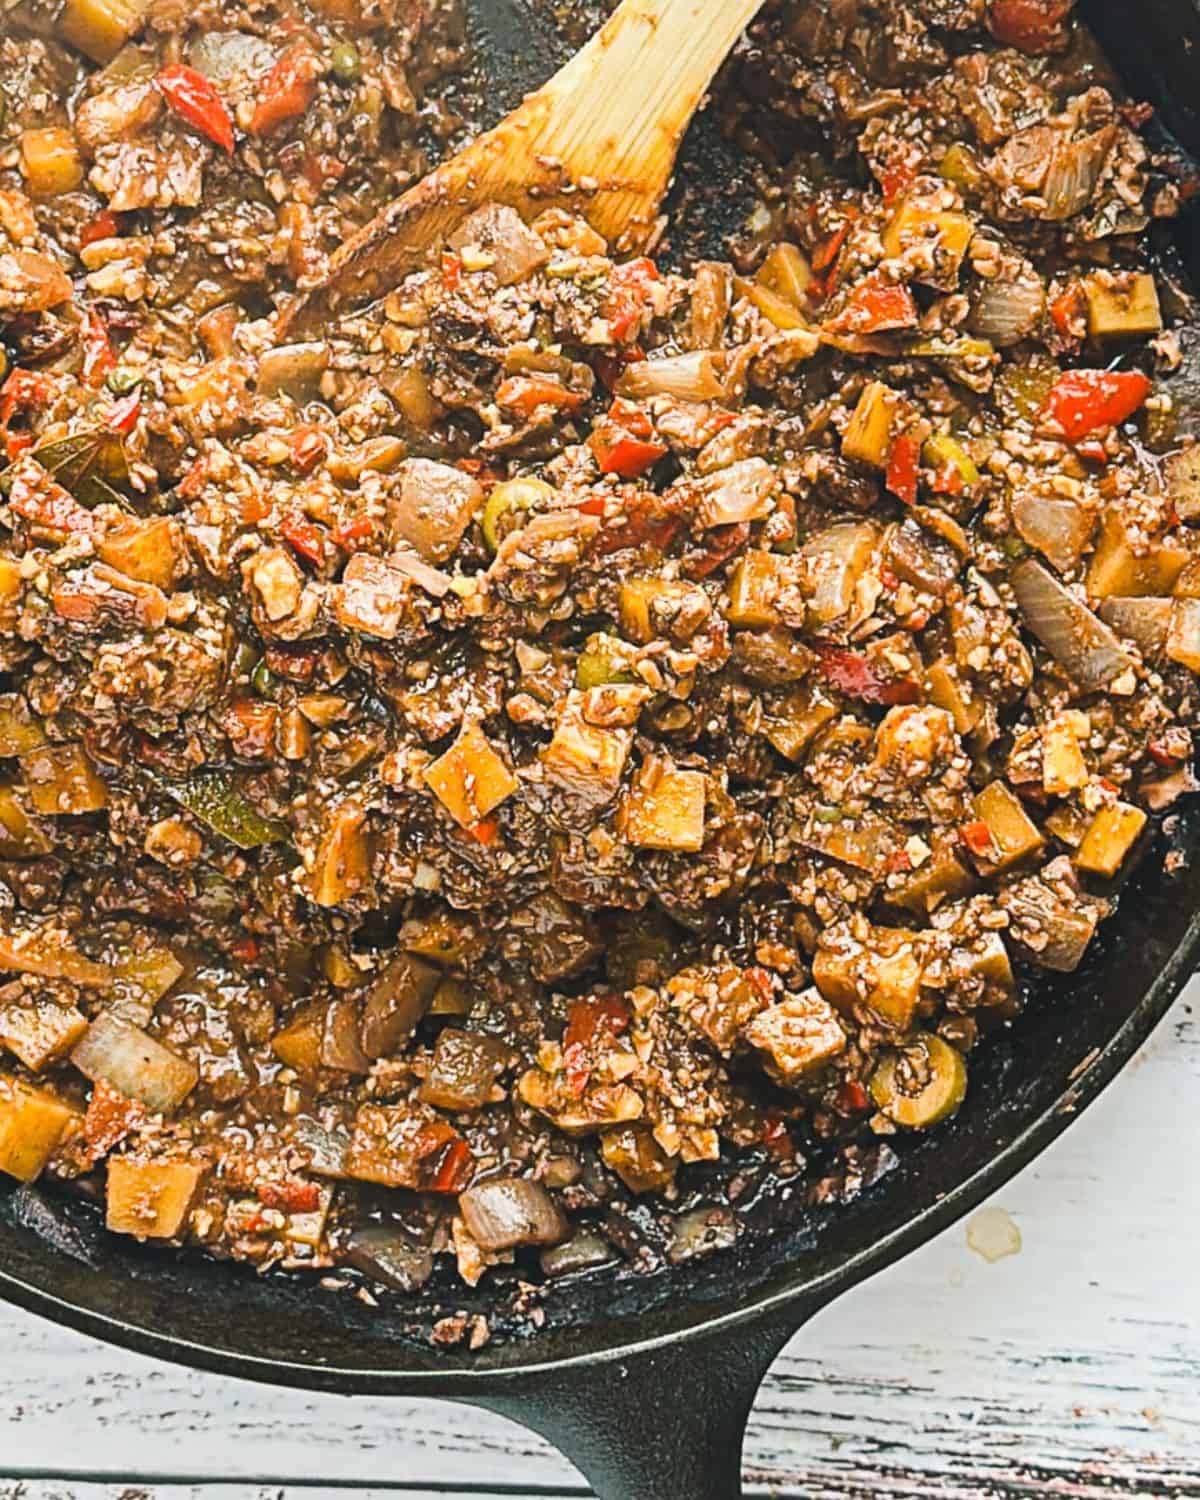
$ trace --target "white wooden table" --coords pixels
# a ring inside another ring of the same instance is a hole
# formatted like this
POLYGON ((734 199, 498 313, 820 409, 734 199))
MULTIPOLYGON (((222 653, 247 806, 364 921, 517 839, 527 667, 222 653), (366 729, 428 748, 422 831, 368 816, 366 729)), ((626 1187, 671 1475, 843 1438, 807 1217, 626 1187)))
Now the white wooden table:
MULTIPOLYGON (((1200 1496, 1200 1191, 1194 1155, 1200 1144, 1200 985, 1194 985, 1125 1074, 1042 1158, 995 1197, 1024 1240, 1019 1253, 991 1263, 971 1248, 962 1224, 820 1314, 783 1354, 758 1401, 746 1451, 753 1494, 833 1500, 1009 1500, 1200 1496)), ((578 1475, 544 1444, 504 1421, 447 1404, 311 1396, 194 1373, 109 1348, 14 1311, 0 1309, 0 1500, 297 1500, 315 1495, 341 1500, 584 1496, 578 1475)), ((996 1215, 983 1237, 990 1245, 1010 1222, 996 1215)))

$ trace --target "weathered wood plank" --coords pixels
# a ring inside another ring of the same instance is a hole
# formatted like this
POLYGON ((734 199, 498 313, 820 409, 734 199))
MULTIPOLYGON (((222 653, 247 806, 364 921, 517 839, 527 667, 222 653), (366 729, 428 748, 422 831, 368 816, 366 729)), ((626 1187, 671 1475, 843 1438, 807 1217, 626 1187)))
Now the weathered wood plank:
MULTIPOLYGON (((0 1500, 312 1500, 317 1486, 281 1486, 272 1482, 227 1484, 217 1483, 154 1483, 133 1488, 124 1484, 96 1483, 71 1479, 33 1480, 0 1483, 0 1500)), ((322 1500, 447 1500, 447 1491, 443 1489, 377 1487, 331 1488, 322 1482, 318 1488, 322 1500)), ((473 1489, 459 1494, 469 1494, 471 1500, 513 1500, 520 1490, 473 1489)), ((581 1500, 584 1490, 539 1492, 535 1500, 581 1500)))
MULTIPOLYGON (((961 1225, 819 1315, 781 1357, 756 1407, 746 1455, 755 1492, 837 1500, 981 1500, 985 1497, 1200 1497, 1200 1280, 1195 1271, 1200 1195, 1188 1163, 1200 1086, 1200 1032, 1186 998, 1125 1075, 1040 1161, 996 1197, 1024 1235, 1022 1253, 990 1265, 969 1249, 961 1225)), ((153 1477, 148 1500, 180 1500, 197 1477, 225 1480, 246 1498, 295 1486, 387 1493, 389 1486, 486 1495, 488 1485, 553 1496, 581 1493, 579 1477, 541 1442, 500 1419, 439 1403, 325 1397, 245 1385, 123 1354, 10 1310, 0 1312, 0 1479, 62 1473, 66 1454, 72 1469, 119 1487, 153 1477)))

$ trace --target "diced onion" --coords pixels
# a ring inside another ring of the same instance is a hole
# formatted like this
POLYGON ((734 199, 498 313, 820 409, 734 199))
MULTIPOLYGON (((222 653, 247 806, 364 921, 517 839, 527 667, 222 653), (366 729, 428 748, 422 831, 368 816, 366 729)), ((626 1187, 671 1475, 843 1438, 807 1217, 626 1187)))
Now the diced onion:
POLYGON ((627 367, 617 387, 619 395, 640 399, 661 395, 688 402, 702 402, 721 399, 725 394, 725 384, 719 372, 717 356, 707 350, 696 350, 688 353, 641 361, 627 367))
POLYGON ((433 1270, 433 1255, 427 1248, 415 1245, 398 1229, 381 1225, 372 1225, 354 1230, 347 1245, 345 1258, 348 1263, 375 1281, 399 1291, 411 1293, 419 1289, 429 1278, 433 1270))
POLYGON ((774 470, 764 459, 756 457, 741 460, 694 483, 691 487, 696 493, 695 524, 704 529, 766 518, 773 508, 773 495, 778 486, 778 479, 774 470))
POLYGON ((467 1189, 459 1198, 459 1206, 468 1231, 484 1250, 491 1252, 509 1249, 522 1245, 553 1246, 566 1238, 569 1229, 563 1214, 543 1187, 525 1178, 494 1178, 467 1189))
POLYGON ((1028 276, 1016 281, 984 282, 974 297, 968 324, 972 332, 999 347, 1009 347, 1029 335, 1041 318, 1045 302, 1045 289, 1041 280, 1031 272, 1028 276))
POLYGON ((1124 650, 1115 634, 1084 604, 1073 595, 1040 563, 1029 559, 1020 565, 1012 574, 1012 584, 1025 624, 1050 654, 1080 685, 1089 690, 1101 689, 1135 665, 1133 658, 1124 650))
POLYGON ((101 1014, 72 1052, 71 1061, 92 1082, 103 1080, 128 1098, 139 1101, 154 1114, 170 1114, 181 1104, 198 1082, 198 1070, 194 1064, 179 1057, 140 1029, 110 1014, 101 1014))

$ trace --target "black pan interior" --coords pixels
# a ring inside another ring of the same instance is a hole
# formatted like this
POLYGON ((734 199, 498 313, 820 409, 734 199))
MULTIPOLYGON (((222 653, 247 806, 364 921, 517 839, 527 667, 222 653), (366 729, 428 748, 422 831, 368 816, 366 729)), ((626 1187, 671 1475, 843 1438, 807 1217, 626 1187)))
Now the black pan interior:
MULTIPOLYGON (((786 1297, 815 1304, 925 1237, 1001 1181, 1057 1133, 1133 1051, 1191 973, 1200 948, 1200 811, 1185 807, 1160 828, 1081 971, 1040 987, 1024 1017, 972 1061, 972 1087, 962 1112, 932 1137, 899 1142, 894 1168, 850 1202, 816 1209, 796 1195, 773 1234, 713 1260, 647 1275, 602 1272, 551 1285, 539 1302, 546 1319, 537 1335, 507 1335, 497 1293, 486 1284, 474 1292, 434 1282, 418 1297, 371 1309, 351 1293, 319 1291, 306 1281, 268 1276, 189 1257, 172 1258, 105 1235, 87 1205, 61 1205, 25 1191, 0 1190, 0 1293, 60 1320, 151 1352, 260 1378, 347 1390, 474 1389, 491 1374, 586 1356, 670 1334, 786 1297), (492 1316, 499 1338, 476 1356, 430 1348, 426 1334, 434 1318, 458 1310, 492 1316), (1175 874, 1162 873, 1168 849, 1177 857, 1175 874)), ((1133 92, 1156 102, 1167 125, 1195 149, 1200 146, 1200 120, 1190 82, 1195 66, 1182 42, 1200 38, 1200 22, 1190 0, 1157 0, 1134 15, 1118 0, 1103 0, 1089 12, 1111 56, 1120 60, 1133 92)), ((513 46, 511 0, 474 0, 493 24, 493 46, 513 46)), ((688 142, 688 173, 721 170, 703 128, 688 142)), ((529 62, 539 77, 555 53, 545 31, 545 51, 529 62)), ((1195 240, 1185 225, 1179 245, 1189 259, 1195 240)))

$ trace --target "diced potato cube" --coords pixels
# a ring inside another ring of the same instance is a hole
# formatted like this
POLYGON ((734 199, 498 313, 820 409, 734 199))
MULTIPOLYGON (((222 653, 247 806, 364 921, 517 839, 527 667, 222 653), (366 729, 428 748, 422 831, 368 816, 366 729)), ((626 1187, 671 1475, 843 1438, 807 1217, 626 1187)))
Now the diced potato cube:
POLYGON ((31 819, 13 787, 0 785, 0 856, 11 858, 27 858, 48 852, 52 847, 51 841, 42 829, 31 819))
POLYGON ((758 283, 798 307, 802 307, 807 290, 812 280, 812 269, 804 253, 793 243, 782 241, 774 245, 765 258, 756 278, 758 283))
POLYGON ((77 1112, 50 1093, 10 1083, 0 1086, 0 1171, 25 1182, 32 1182, 39 1176, 60 1142, 69 1125, 78 1118, 77 1112))
POLYGON ((326 1005, 317 1005, 306 1010, 271 1039, 271 1047, 276 1056, 288 1067, 303 1075, 311 1075, 321 1066, 321 1053, 326 1005))
POLYGON ((102 65, 111 61, 137 28, 146 6, 146 0, 67 0, 58 24, 58 30, 63 39, 102 65))
POLYGON ((46 737, 40 721, 31 713, 23 697, 16 693, 0 694, 0 757, 17 757, 46 744, 46 737))
POLYGON ((354 802, 346 801, 334 809, 316 850, 311 869, 308 873, 308 888, 311 899, 318 905, 329 907, 338 905, 363 889, 370 877, 372 852, 366 828, 366 810, 354 802))
POLYGON ((704 841, 706 778, 703 772, 676 768, 662 759, 646 762, 622 803, 619 816, 621 829, 630 843, 640 847, 695 852, 700 851, 704 841))
POLYGON ((954 664, 942 658, 932 664, 927 670, 927 682, 930 700, 951 715, 958 735, 968 735, 977 725, 983 712, 982 705, 972 699, 968 685, 961 680, 954 664))
POLYGON ((745 1028, 744 1035, 750 1044, 768 1054, 773 1070, 787 1083, 798 1080, 846 1050, 846 1034, 833 1008, 815 987, 762 1010, 745 1028))
POLYGON ((170 517, 131 517, 121 521, 97 540, 96 553, 102 561, 124 575, 169 591, 173 585, 181 560, 177 523, 170 517))
POLYGON ((975 797, 974 804, 977 817, 988 825, 993 847, 988 854, 975 856, 985 873, 998 873, 1007 870, 1042 847, 1043 841, 1039 830, 1026 814, 1020 802, 1003 781, 992 782, 975 797))
POLYGON ((951 211, 937 211, 909 199, 899 205, 883 233, 882 240, 885 253, 890 257, 898 257, 926 246, 933 246, 932 264, 927 270, 919 263, 913 274, 916 280, 938 288, 952 289, 956 286, 962 261, 974 232, 974 223, 965 213, 951 211))
POLYGON ((1088 308, 1088 328, 1090 336, 1097 339, 1135 338, 1157 333, 1163 327, 1155 280, 1151 273, 1142 272, 1119 278, 1117 285, 1108 285, 1098 276, 1089 278, 1085 285, 1088 308))
POLYGON ((729 586, 730 601, 725 613, 728 620, 733 626, 753 628, 767 627, 776 624, 779 617, 774 602, 784 569, 784 561, 778 554, 756 550, 746 553, 734 567, 729 586))
POLYGON ((1074 862, 1079 869, 1106 877, 1114 876, 1146 824, 1147 817, 1143 810, 1119 801, 1102 807, 1090 824, 1074 856, 1074 862))
POLYGON ((1099 538, 1088 568, 1086 584, 1089 596, 1099 598, 1118 596, 1165 596, 1170 594, 1175 583, 1190 558, 1188 550, 1170 541, 1153 544, 1143 553, 1135 553, 1128 542, 1125 524, 1116 510, 1108 510, 1104 517, 1099 538))
POLYGON ((0 605, 10 604, 18 598, 21 592, 22 582, 19 565, 13 558, 0 558, 0 605))
POLYGON ((1173 600, 1165 648, 1168 656, 1194 672, 1200 672, 1200 599, 1185 598, 1173 600))
POLYGON ((846 457, 880 469, 886 469, 891 440, 892 425, 900 400, 895 392, 881 382, 872 381, 862 391, 842 439, 842 453, 846 457))
POLYGON ((928 857, 913 869, 899 877, 894 885, 890 879, 884 895, 887 902, 924 917, 945 901, 968 895, 975 887, 976 881, 957 856, 955 838, 943 836, 934 841, 928 857))
POLYGON ((465 726, 451 747, 425 770, 423 779, 459 824, 465 828, 475 826, 517 790, 518 782, 501 757, 494 749, 477 721, 465 726))
POLYGON ((618 610, 621 627, 625 636, 640 644, 646 644, 654 640, 658 631, 655 618, 659 605, 669 606, 681 601, 690 593, 687 585, 657 577, 629 579, 620 585, 618 596, 618 610))
POLYGON ((48 199, 75 191, 83 181, 84 169, 74 132, 64 127, 48 127, 22 131, 20 145, 22 170, 29 195, 36 199, 48 199))
POLYGON ((45 745, 22 756, 20 764, 35 811, 44 815, 81 815, 103 809, 107 803, 107 789, 80 743, 69 743, 62 745, 45 745))
POLYGON ((1088 771, 1079 740, 1087 735, 1089 726, 1085 716, 1071 713, 1059 715, 1041 727, 1042 746, 1043 789, 1051 795, 1062 796, 1083 785, 1088 778, 1088 771))
POLYGON ((1182 570, 1173 587, 1172 594, 1178 598, 1195 598, 1200 597, 1200 557, 1193 557, 1182 570))
POLYGON ((39 1072, 48 1064, 70 1051, 87 1029, 88 1021, 77 1009, 59 1004, 52 1000, 36 1000, 29 1004, 9 1004, 0 1008, 0 1044, 6 1047, 32 1072, 39 1072))
POLYGON ((1170 456, 1165 462, 1164 473, 1167 489, 1176 512, 1182 520, 1189 521, 1200 518, 1200 444, 1191 441, 1186 446, 1170 456))
POLYGON ((818 731, 838 714, 838 697, 819 682, 812 681, 783 692, 764 705, 761 731, 773 747, 786 758, 794 761, 800 759, 818 731))
POLYGON ((541 761, 546 777, 569 796, 573 802, 595 808, 609 802, 617 795, 634 736, 630 729, 600 727, 589 724, 583 714, 584 693, 572 692, 561 707, 551 742, 542 754, 541 761))
POLYGON ((109 1230, 143 1239, 171 1239, 181 1234, 203 1177, 205 1168, 194 1163, 139 1161, 124 1156, 110 1158, 108 1168, 106 1225, 109 1230))
POLYGON ((879 1018, 898 1029, 905 1030, 911 1026, 920 997, 923 968, 917 949, 917 934, 904 928, 873 927, 867 944, 826 944, 819 947, 812 964, 813 979, 821 993, 841 1010, 848 1011, 862 1002, 879 1018))

